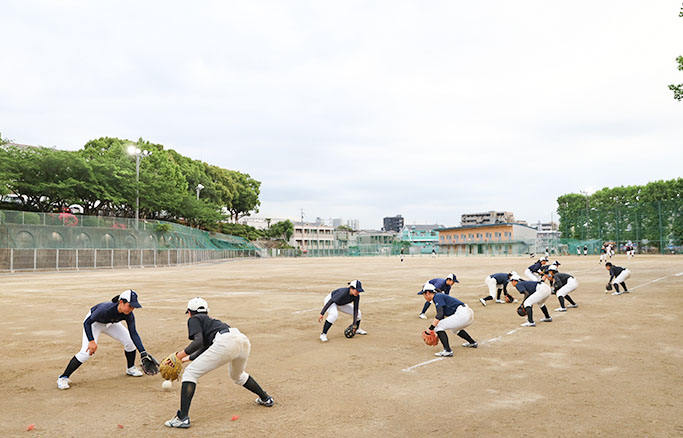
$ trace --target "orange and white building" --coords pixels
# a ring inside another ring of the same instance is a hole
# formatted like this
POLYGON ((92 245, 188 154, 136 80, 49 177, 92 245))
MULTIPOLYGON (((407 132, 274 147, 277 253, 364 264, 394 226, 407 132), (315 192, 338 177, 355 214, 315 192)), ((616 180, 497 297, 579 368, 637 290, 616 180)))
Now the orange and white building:
POLYGON ((462 256, 479 255, 521 255, 536 252, 536 240, 537 230, 526 225, 515 223, 499 223, 497 224, 473 225, 438 229, 440 253, 445 254, 462 256))

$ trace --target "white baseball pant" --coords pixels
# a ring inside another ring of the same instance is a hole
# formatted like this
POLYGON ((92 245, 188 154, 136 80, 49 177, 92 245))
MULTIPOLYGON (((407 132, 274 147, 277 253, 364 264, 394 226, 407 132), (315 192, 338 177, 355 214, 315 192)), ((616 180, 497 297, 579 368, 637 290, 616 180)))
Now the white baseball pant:
POLYGON ((485 283, 488 287, 490 296, 495 299, 497 295, 497 291, 502 289, 503 288, 503 284, 497 284, 497 283, 496 279, 490 276, 485 279, 485 283))
POLYGON ((567 279, 567 283, 556 292, 557 297, 563 297, 578 288, 579 282, 573 277, 571 277, 567 279))
POLYGON ((540 276, 539 276, 535 273, 531 271, 527 268, 524 273, 525 276, 531 281, 538 281, 540 280, 540 276))
POLYGON ((245 371, 250 352, 250 343, 246 335, 242 334, 238 329, 231 327, 229 333, 217 333, 211 346, 187 366, 182 376, 182 382, 191 382, 196 383, 199 378, 209 372, 227 363, 229 364, 229 373, 232 380, 239 385, 244 385, 250 376, 245 371))
POLYGON ((631 274, 630 270, 626 269, 624 269, 617 277, 613 279, 612 284, 617 284, 621 283, 630 278, 631 274))
POLYGON ((463 305, 458 307, 455 313, 441 320, 435 328, 435 331, 439 331, 452 330, 453 333, 456 333, 462 329, 467 327, 473 323, 474 319, 474 315, 472 310, 468 305, 463 305))
MULTIPOLYGON (((333 324, 337 319, 339 315, 338 313, 339 311, 353 316, 353 304, 351 303, 339 306, 333 302, 327 310, 328 315, 326 319, 329 323, 333 324)), ((331 294, 328 294, 324 300, 325 305, 331 298, 331 294)), ((358 308, 358 320, 361 320, 361 312, 358 308)))
MULTIPOLYGON (((127 352, 135 351, 136 349, 129 332, 127 328, 123 326, 123 322, 107 323, 93 322, 92 327, 93 339, 97 344, 100 334, 104 333, 117 340, 124 346, 124 350, 127 352)), ((82 337, 82 348, 75 356, 79 362, 84 363, 91 358, 91 357, 87 350, 89 341, 83 328, 82 337)), ((88 318, 92 314, 89 311, 84 320, 88 318)))
POLYGON ((530 307, 534 304, 537 304, 540 308, 551 295, 551 290, 549 286, 544 283, 540 283, 537 287, 536 292, 534 293, 524 300, 523 305, 525 307, 530 307))

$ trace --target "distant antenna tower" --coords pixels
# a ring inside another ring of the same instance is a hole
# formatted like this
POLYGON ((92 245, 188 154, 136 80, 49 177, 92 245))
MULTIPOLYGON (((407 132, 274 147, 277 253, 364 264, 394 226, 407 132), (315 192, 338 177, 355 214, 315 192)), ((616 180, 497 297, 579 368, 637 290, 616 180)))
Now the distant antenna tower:
POLYGON ((303 225, 304 219, 304 211, 302 207, 301 210, 301 221, 303 225))

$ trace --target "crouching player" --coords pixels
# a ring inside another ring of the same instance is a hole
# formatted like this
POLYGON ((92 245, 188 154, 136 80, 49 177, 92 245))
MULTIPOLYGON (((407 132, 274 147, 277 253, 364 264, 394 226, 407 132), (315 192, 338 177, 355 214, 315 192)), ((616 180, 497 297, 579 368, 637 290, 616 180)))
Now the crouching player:
POLYGON ((472 309, 461 301, 451 296, 441 293, 436 292, 434 285, 430 283, 425 283, 422 289, 418 294, 424 296, 425 300, 433 302, 436 308, 436 316, 428 330, 435 332, 443 346, 444 350, 435 354, 436 356, 445 357, 453 357, 453 352, 450 346, 448 337, 445 330, 450 330, 466 341, 462 346, 472 348, 477 348, 478 344, 464 329, 473 323, 474 317, 472 309))
POLYGON ((273 406, 274 401, 245 370, 251 347, 249 339, 237 329, 219 320, 208 317, 208 303, 198 296, 188 301, 186 312, 188 316, 188 338, 193 341, 184 349, 176 353, 177 358, 184 362, 193 361, 186 368, 182 376, 180 408, 172 419, 165 422, 166 427, 177 428, 190 428, 189 410, 198 379, 207 373, 225 364, 229 364, 229 372, 231 380, 259 396, 255 401, 259 405, 269 407, 273 406))
POLYGON ((536 325, 533 319, 532 306, 537 303, 546 318, 541 319, 542 322, 553 322, 546 307, 545 302, 551 294, 550 286, 542 282, 530 281, 521 281, 520 275, 513 275, 510 280, 511 284, 516 287, 518 291, 524 295, 524 298, 521 306, 525 311, 528 321, 520 325, 523 327, 535 327, 536 325))

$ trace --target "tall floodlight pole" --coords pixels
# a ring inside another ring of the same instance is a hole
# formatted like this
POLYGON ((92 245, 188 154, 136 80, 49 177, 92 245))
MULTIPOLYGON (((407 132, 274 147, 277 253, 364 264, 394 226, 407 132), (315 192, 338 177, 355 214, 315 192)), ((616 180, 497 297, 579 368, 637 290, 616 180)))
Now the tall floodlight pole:
POLYGON ((149 151, 143 151, 135 145, 131 144, 127 149, 128 155, 134 155, 136 159, 136 215, 135 228, 139 230, 139 192, 140 162, 141 156, 148 156, 152 153, 149 151))

